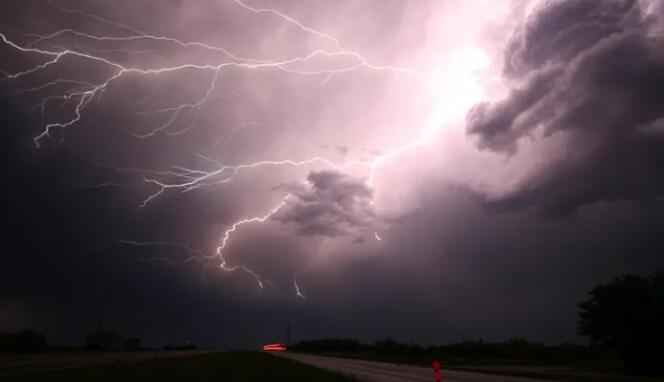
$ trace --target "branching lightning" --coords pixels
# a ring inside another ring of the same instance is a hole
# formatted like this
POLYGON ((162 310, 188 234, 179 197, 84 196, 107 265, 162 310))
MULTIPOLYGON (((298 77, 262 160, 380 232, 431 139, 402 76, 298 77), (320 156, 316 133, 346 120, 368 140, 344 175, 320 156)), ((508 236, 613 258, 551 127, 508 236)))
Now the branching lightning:
MULTIPOLYGON (((53 2, 48 3, 61 12, 86 17, 121 31, 123 35, 115 36, 98 35, 67 28, 47 34, 28 34, 33 40, 27 43, 17 43, 0 30, 0 41, 20 53, 45 57, 45 61, 21 71, 3 74, 6 80, 17 81, 63 63, 64 57, 75 57, 90 65, 99 65, 109 70, 108 76, 98 83, 61 78, 57 78, 33 87, 16 89, 17 94, 35 93, 49 89, 66 89, 59 95, 45 97, 38 106, 43 114, 52 102, 73 103, 73 115, 68 119, 47 123, 33 141, 39 147, 45 139, 53 139, 53 130, 65 131, 83 120, 86 107, 114 82, 130 74, 147 77, 169 74, 186 70, 210 72, 208 87, 201 91, 200 98, 188 103, 141 112, 141 116, 167 115, 167 120, 155 128, 146 132, 129 131, 136 139, 148 139, 160 134, 175 135, 184 134, 197 126, 200 111, 208 102, 221 97, 234 97, 235 89, 223 95, 216 95, 219 80, 225 70, 232 68, 250 71, 271 70, 310 76, 324 75, 323 85, 334 76, 361 69, 413 75, 430 75, 430 73, 412 68, 373 64, 360 53, 345 49, 339 40, 330 34, 318 30, 276 9, 254 7, 241 0, 227 0, 247 12, 275 17, 318 39, 334 49, 316 49, 305 55, 277 61, 238 55, 224 48, 197 41, 184 41, 174 37, 150 34, 129 25, 104 18, 88 12, 63 7, 53 2), (170 44, 182 49, 201 49, 218 56, 216 62, 204 63, 190 62, 172 66, 143 67, 124 64, 101 54, 112 50, 88 50, 75 47, 58 47, 50 42, 67 36, 98 43, 117 43, 154 42, 170 44), (307 68, 304 64, 320 59, 345 57, 349 60, 344 66, 307 68), (183 127, 176 127, 181 117, 188 117, 188 123, 183 127)), ((357 160, 337 163, 320 155, 303 159, 267 160, 232 165, 224 164, 199 154, 193 155, 214 165, 214 170, 200 170, 179 166, 163 171, 106 166, 122 172, 135 172, 141 174, 143 184, 154 186, 155 191, 146 196, 138 205, 143 209, 166 191, 188 192, 197 189, 231 182, 242 172, 258 168, 287 166, 296 167, 320 165, 342 172, 360 166, 368 171, 367 183, 371 185, 378 169, 405 153, 430 143, 440 121, 434 116, 419 136, 411 142, 369 160, 357 160)), ((163 246, 181 248, 187 253, 186 261, 217 262, 220 269, 230 272, 240 270, 254 277, 259 287, 264 289, 264 279, 255 271, 243 265, 230 265, 224 255, 233 236, 243 225, 265 223, 286 205, 291 195, 287 194, 277 204, 262 215, 239 219, 224 231, 214 253, 210 255, 182 243, 120 240, 120 244, 136 246, 163 246)), ((121 183, 107 182, 88 186, 92 188, 110 186, 131 187, 121 183)), ((297 298, 306 298, 294 277, 293 284, 297 298)), ((246 122, 237 129, 260 122, 246 122)), ((377 232, 373 237, 378 241, 383 241, 377 232)))

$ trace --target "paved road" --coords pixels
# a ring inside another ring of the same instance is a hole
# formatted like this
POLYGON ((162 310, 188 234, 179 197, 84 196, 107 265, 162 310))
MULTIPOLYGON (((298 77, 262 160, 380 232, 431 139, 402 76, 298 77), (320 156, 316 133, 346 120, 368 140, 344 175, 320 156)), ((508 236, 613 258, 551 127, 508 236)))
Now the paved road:
POLYGON ((106 365, 127 362, 137 362, 156 359, 177 358, 210 353, 216 351, 202 350, 193 350, 191 351, 151 351, 129 352, 82 352, 60 353, 30 354, 20 355, 0 354, 0 381, 3 375, 14 375, 54 370, 106 365))
MULTIPOLYGON (((404 382, 408 381, 425 382, 434 382, 432 369, 420 367, 392 364, 379 362, 347 359, 291 353, 285 352, 277 355, 331 371, 355 377, 363 381, 372 382, 404 382)), ((460 371, 443 370, 443 382, 541 382, 544 380, 516 377, 511 377, 460 371)))

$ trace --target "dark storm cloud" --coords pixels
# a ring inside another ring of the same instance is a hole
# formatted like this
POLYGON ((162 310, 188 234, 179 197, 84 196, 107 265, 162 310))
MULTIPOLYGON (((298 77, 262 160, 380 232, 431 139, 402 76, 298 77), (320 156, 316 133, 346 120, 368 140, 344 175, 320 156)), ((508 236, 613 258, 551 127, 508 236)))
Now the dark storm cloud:
POLYGON ((549 90, 559 75, 561 70, 551 70, 536 73, 523 88, 514 89, 506 100, 494 103, 480 103, 471 110, 468 116, 468 133, 479 135, 479 147, 513 153, 516 149, 516 141, 532 127, 533 119, 537 118, 536 113, 542 111, 539 107, 547 96, 549 90))
POLYGON ((556 0, 545 3, 536 11, 534 15, 515 31, 508 42, 505 51, 504 74, 511 76, 518 76, 551 63, 570 61, 582 51, 594 45, 599 41, 614 34, 620 33, 639 24, 637 0, 569 1, 556 0))
POLYGON ((542 130, 545 139, 555 134, 567 134, 564 158, 549 164, 528 179, 509 195, 494 203, 498 208, 509 208, 533 206, 541 210, 554 213, 570 211, 581 205, 604 200, 627 199, 646 199, 660 196, 664 191, 664 182, 659 171, 664 164, 664 132, 661 127, 664 116, 664 37, 654 32, 660 26, 655 18, 647 17, 636 2, 606 0, 594 2, 578 1, 550 2, 540 8, 512 38, 505 52, 506 59, 505 73, 521 83, 501 102, 477 104, 468 114, 468 132, 478 138, 480 147, 500 152, 514 153, 522 143, 521 139, 542 130))
MULTIPOLYGON (((323 86, 317 76, 286 77, 280 72, 227 71, 219 75, 218 100, 201 109, 197 126, 184 134, 168 135, 188 126, 193 113, 181 113, 182 120, 150 139, 138 139, 126 132, 148 133, 169 117, 139 114, 198 100, 210 84, 211 72, 191 72, 155 77, 128 76, 115 82, 87 106, 80 122, 63 132, 64 142, 35 148, 32 140, 47 122, 68 120, 73 110, 53 105, 43 117, 35 107, 48 94, 26 93, 19 98, 11 91, 43 83, 41 75, 1 83, 0 110, 6 128, 0 129, 1 222, 0 331, 28 327, 45 332, 51 342, 78 345, 99 325, 128 337, 139 336, 149 347, 192 340, 201 346, 256 347, 262 342, 282 340, 285 324, 291 322, 295 339, 339 336, 371 341, 389 336, 424 344, 474 339, 505 339, 516 335, 549 342, 575 340, 576 304, 593 285, 627 271, 649 273, 662 266, 663 203, 595 203, 571 219, 548 219, 525 210, 511 211, 515 206, 577 206, 580 193, 589 200, 615 195, 659 193, 663 122, 654 121, 658 100, 639 101, 650 73, 661 61, 653 46, 662 23, 639 19, 636 4, 596 7, 569 1, 553 27, 537 26, 547 12, 540 12, 512 43, 513 80, 520 85, 505 102, 477 107, 473 132, 486 149, 515 152, 534 125, 544 123, 551 132, 574 132, 568 162, 553 164, 495 207, 509 208, 511 213, 489 215, 466 190, 415 177, 396 177, 387 164, 382 170, 392 185, 413 183, 414 208, 394 204, 400 217, 379 228, 380 241, 373 240, 374 225, 382 223, 372 210, 373 191, 356 178, 330 171, 310 172, 308 184, 299 184, 313 167, 271 167, 238 173, 234 181, 184 192, 166 191, 142 209, 137 205, 158 188, 142 181, 144 175, 166 181, 174 179, 145 170, 113 171, 113 167, 149 169, 169 174, 174 166, 208 170, 216 165, 317 155, 326 143, 329 155, 351 160, 358 151, 373 158, 388 149, 374 140, 387 132, 382 120, 354 124, 351 115, 391 109, 378 101, 390 89, 383 86, 383 77, 361 72, 335 75, 323 86), (230 266, 245 265, 263 276, 264 289, 246 272, 221 272, 218 263, 183 262, 190 253, 181 245, 129 245, 118 242, 179 242, 213 255, 224 231, 239 219, 265 215, 289 192, 293 195, 272 222, 247 224, 237 231, 224 254, 230 266), (575 6, 580 9, 589 35, 577 42, 571 26, 575 6), (626 99, 627 114, 608 101, 619 94, 626 99), (308 299, 295 297, 294 278, 308 299), (102 183, 124 184, 129 187, 84 187, 102 183), (602 58, 615 64, 595 67, 591 64, 602 58), (602 19, 596 28, 589 20, 598 13, 602 19), (603 98, 590 97, 601 85, 603 98), (547 36, 561 29, 561 38, 547 36), (621 54, 635 60, 631 67, 621 54), (564 81, 575 82, 567 92, 564 81)), ((241 10, 231 1, 116 2, 57 0, 61 6, 85 10, 157 34, 220 44, 244 55, 268 58, 304 54, 317 39, 266 14, 259 16, 241 10)), ((254 0, 253 6, 274 6, 336 35, 362 52, 368 49, 374 57, 407 56, 401 36, 413 47, 427 38, 426 33, 412 35, 403 16, 403 6, 424 5, 413 30, 428 24, 426 1, 278 2, 254 0)), ((77 13, 61 12, 40 0, 0 5, 0 30, 23 42, 31 40, 22 32, 51 33, 63 27, 100 34, 125 35, 127 31, 77 13)), ((185 58, 212 60, 208 53, 144 41, 130 54, 112 49, 125 47, 65 36, 52 43, 108 52, 122 63, 167 65, 185 58)), ((98 82, 106 67, 71 57, 50 69, 72 78, 98 82)), ((0 69, 13 73, 33 66, 37 57, 25 57, 0 43, 0 69)), ((395 97, 394 113, 401 112, 402 97, 395 97)), ((655 80, 649 92, 658 93, 655 80)))
POLYGON ((304 235, 338 236, 351 233, 352 229, 368 227, 374 221, 374 215, 370 204, 372 196, 372 191, 367 185, 365 181, 336 171, 319 171, 308 174, 308 185, 292 187, 291 197, 286 204, 273 218, 282 223, 294 226, 297 232, 304 235))
MULTIPOLYGON (((203 105, 199 113, 183 112, 175 123, 149 139, 139 139, 130 133, 145 134, 160 126, 170 116, 152 111, 198 101, 210 86, 211 71, 185 71, 159 76, 126 75, 112 82, 85 107, 79 121, 66 129, 53 129, 53 140, 45 139, 38 150, 32 141, 47 123, 67 121, 74 115, 75 102, 51 103, 40 113, 42 99, 68 91, 58 85, 39 91, 23 91, 59 78, 101 84, 110 73, 106 64, 68 55, 59 63, 30 75, 0 82, 0 110, 5 128, 1 129, 0 175, 3 180, 0 218, 3 247, 0 271, 0 331, 29 327, 45 332, 51 342, 78 345, 100 324, 125 336, 140 336, 150 347, 192 340, 203 346, 254 347, 264 341, 280 340, 285 322, 300 318, 303 301, 295 296, 293 285, 294 274, 306 294, 313 283, 299 273, 306 259, 315 256, 278 224, 250 224, 235 235, 225 256, 231 266, 245 265, 262 274, 266 289, 259 288, 254 277, 242 272, 221 272, 218 263, 184 262, 189 254, 182 245, 126 245, 127 242, 182 243, 212 255, 222 235, 236 220, 269 211, 284 196, 273 185, 303 180, 311 167, 258 169, 239 173, 234 182, 183 192, 165 192, 142 209, 138 204, 159 188, 142 180, 148 177, 170 182, 173 166, 209 170, 216 163, 240 164, 264 159, 305 158, 319 154, 318 146, 328 142, 335 157, 353 153, 347 141, 357 133, 352 112, 370 94, 384 94, 383 75, 366 82, 365 72, 338 75, 321 85, 322 77, 288 75, 280 71, 227 70, 219 75, 213 101, 203 105), (322 120, 334 127, 335 141, 313 129, 322 120), (170 135, 188 127, 193 119, 198 123, 184 134, 170 135)), ((136 33, 98 18, 113 20, 151 34, 219 45, 242 56, 279 60, 308 54, 313 46, 325 48, 328 43, 270 14, 254 15, 231 1, 113 3, 69 0, 30 0, 0 6, 0 32, 26 46, 36 39, 33 34, 48 35, 65 28, 97 36, 128 36, 136 33)), ((365 210, 372 193, 351 179, 320 173, 310 179, 319 188, 309 196, 304 188, 284 211, 298 214, 292 226, 329 235, 364 227, 372 217, 365 210), (312 203, 312 221, 302 214, 306 198, 312 203)), ((368 39, 366 45, 387 62, 402 51, 391 36, 404 35, 404 28, 393 28, 403 5, 400 0, 358 4, 369 14, 382 13, 382 18, 357 20, 351 29, 348 4, 284 2, 275 7, 336 35, 340 27, 335 20, 346 20, 343 28, 368 39), (386 46, 372 47, 381 38, 386 46)), ((142 39, 130 43, 104 42, 67 32, 37 46, 51 49, 70 48, 102 55, 129 67, 166 67, 191 61, 208 63, 226 59, 217 52, 142 39)), ((0 44, 0 72, 16 73, 44 63, 44 56, 20 53, 6 44, 0 44)), ((309 334, 315 336, 322 330, 310 305, 309 334)), ((252 5, 272 6, 255 0, 252 5)))

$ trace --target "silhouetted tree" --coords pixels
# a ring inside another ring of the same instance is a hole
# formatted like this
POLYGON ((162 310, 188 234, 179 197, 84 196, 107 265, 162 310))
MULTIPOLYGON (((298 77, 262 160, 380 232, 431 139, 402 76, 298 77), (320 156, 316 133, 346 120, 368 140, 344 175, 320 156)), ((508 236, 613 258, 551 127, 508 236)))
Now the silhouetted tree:
POLYGON ((24 330, 17 333, 12 333, 6 332, 0 333, 0 352, 40 352, 46 350, 48 347, 45 336, 39 333, 29 330, 24 330))
POLYGON ((140 338, 133 338, 126 340, 124 346, 125 350, 130 351, 135 351, 144 350, 143 346, 142 346, 140 338))
POLYGON ((343 354, 355 357, 367 358, 398 362, 417 363, 429 366, 432 359, 438 359, 447 362, 465 362, 471 360, 479 362, 495 362, 499 360, 538 361, 557 363, 567 363, 571 361, 586 360, 591 357, 587 346, 572 344, 563 344, 552 346, 534 343, 518 338, 500 342, 469 341, 453 344, 437 346, 422 347, 415 344, 404 344, 389 338, 370 345, 361 343, 351 339, 327 339, 304 341, 289 346, 290 351, 336 355, 343 354))
POLYGON ((590 337, 591 344, 615 346, 627 371, 636 374, 644 374, 664 371, 664 364, 661 358, 661 346, 664 342, 664 273, 660 272, 649 278, 642 277, 632 274, 628 274, 596 287, 589 292, 590 298, 579 304, 580 314, 578 333, 590 337))
POLYGON ((89 350, 118 350, 122 349, 122 338, 117 334, 111 331, 98 330, 95 334, 88 336, 86 342, 86 348, 89 350))

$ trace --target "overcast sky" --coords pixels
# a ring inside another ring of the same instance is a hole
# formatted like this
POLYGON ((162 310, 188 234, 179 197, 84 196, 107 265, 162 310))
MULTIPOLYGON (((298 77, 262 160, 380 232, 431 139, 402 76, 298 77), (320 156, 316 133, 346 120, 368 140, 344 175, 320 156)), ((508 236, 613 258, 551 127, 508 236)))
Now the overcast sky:
POLYGON ((547 1, 347 0, 343 1, 120 1, 30 0, 0 4, 0 81, 2 206, 0 286, 0 330, 38 329, 55 343, 80 344, 98 325, 155 346, 190 341, 208 346, 247 347, 282 339, 289 321, 295 338, 350 337, 371 341, 387 337, 424 344, 476 339, 501 340, 520 336, 540 342, 584 341, 576 336, 577 304, 598 283, 627 272, 647 274, 663 268, 664 238, 664 6, 657 0, 547 1))

